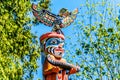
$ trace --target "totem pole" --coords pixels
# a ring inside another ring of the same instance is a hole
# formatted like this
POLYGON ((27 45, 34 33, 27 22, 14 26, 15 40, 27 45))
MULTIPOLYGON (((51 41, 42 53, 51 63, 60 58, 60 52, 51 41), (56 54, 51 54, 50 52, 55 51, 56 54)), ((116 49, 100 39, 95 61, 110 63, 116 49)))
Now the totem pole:
POLYGON ((75 66, 66 62, 66 60, 62 58, 62 57, 64 53, 64 42, 65 38, 63 33, 61 29, 62 28, 63 28, 70 25, 74 20, 75 19, 78 12, 78 9, 73 10, 75 11, 69 12, 67 9, 63 8, 60 10, 59 15, 56 15, 47 10, 43 9, 39 11, 36 10, 37 6, 38 5, 32 4, 33 14, 39 22, 40 22, 48 26, 53 27, 52 31, 44 34, 40 37, 40 42, 43 53, 41 53, 42 59, 43 68, 43 72, 44 80, 68 80, 69 75, 72 74, 73 74, 79 71, 80 69, 80 67, 79 66, 75 66))

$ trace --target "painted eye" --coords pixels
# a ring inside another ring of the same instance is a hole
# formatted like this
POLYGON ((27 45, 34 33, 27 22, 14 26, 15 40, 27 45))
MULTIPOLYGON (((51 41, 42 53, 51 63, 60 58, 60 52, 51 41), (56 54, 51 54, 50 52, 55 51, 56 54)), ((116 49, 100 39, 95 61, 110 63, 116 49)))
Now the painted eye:
POLYGON ((53 40, 49 43, 53 44, 57 44, 57 41, 55 40, 53 40))

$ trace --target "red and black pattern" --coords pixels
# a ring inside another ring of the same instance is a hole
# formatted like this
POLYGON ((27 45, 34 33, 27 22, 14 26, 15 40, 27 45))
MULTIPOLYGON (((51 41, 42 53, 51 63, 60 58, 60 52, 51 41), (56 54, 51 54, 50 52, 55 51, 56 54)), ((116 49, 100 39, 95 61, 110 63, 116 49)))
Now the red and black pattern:
POLYGON ((71 64, 63 62, 57 61, 59 60, 53 60, 50 55, 49 53, 47 56, 48 63, 49 62, 54 65, 56 66, 60 66, 62 68, 66 70, 70 70, 72 68, 76 68, 77 72, 79 72, 80 68, 71 64))

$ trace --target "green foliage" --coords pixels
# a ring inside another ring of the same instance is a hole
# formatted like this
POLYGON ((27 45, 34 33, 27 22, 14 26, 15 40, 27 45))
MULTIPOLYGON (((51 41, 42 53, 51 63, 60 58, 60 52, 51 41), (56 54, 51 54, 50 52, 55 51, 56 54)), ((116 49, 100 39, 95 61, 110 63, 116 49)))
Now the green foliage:
POLYGON ((35 72, 38 67, 37 62, 37 58, 39 57, 39 53, 40 51, 38 46, 38 42, 36 40, 36 36, 31 33, 30 32, 30 17, 28 14, 28 13, 31 9, 31 5, 30 0, 1 0, 0 3, 0 80, 18 80, 25 79, 25 80, 29 79, 29 80, 33 78, 33 72, 35 72))
POLYGON ((38 9, 49 9, 49 8, 51 1, 52 0, 39 0, 40 2, 38 4, 38 9))
MULTIPOLYGON (((73 45, 72 49, 74 49, 74 45, 76 44, 77 45, 76 54, 73 54, 71 55, 76 57, 73 58, 77 59, 72 63, 76 62, 81 68, 81 71, 74 76, 71 76, 73 80, 76 76, 78 79, 85 80, 105 80, 103 79, 110 80, 116 80, 120 79, 119 75, 120 75, 120 36, 120 20, 118 20, 115 9, 117 5, 113 4, 112 1, 113 0, 106 0, 108 1, 102 0, 98 1, 94 0, 86 0, 86 4, 84 5, 82 5, 81 10, 78 17, 79 18, 81 19, 76 22, 76 24, 77 26, 73 29, 78 36, 77 37, 77 42, 75 42, 71 45, 73 45)), ((73 60, 72 56, 71 59, 69 58, 71 60, 73 60)), ((70 51, 72 50, 67 50, 70 51)))
POLYGON ((48 9, 50 4, 50 0, 42 0, 40 3, 40 7, 46 9, 48 9))

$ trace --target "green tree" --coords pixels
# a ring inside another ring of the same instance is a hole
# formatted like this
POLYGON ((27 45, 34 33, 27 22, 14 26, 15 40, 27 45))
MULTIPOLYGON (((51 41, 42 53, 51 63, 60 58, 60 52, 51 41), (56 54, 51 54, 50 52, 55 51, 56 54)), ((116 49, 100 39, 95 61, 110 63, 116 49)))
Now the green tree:
MULTIPOLYGON (((81 71, 75 75, 70 77, 73 79, 79 79, 84 80, 86 79, 91 80, 95 79, 93 80, 116 80, 120 79, 120 22, 117 17, 118 17, 116 9, 120 4, 115 0, 113 4, 113 1, 111 0, 102 0, 98 1, 94 0, 86 0, 85 3, 87 4, 83 4, 82 3, 81 8, 78 18, 80 19, 75 23, 75 27, 73 29, 75 33, 74 33, 77 38, 76 42, 69 44, 73 45, 70 49, 75 49, 74 45, 75 46, 77 47, 76 50, 76 54, 73 54, 71 58, 70 56, 70 52, 71 54, 74 53, 70 50, 67 51, 68 55, 67 54, 67 59, 71 62, 75 63, 81 67, 81 71), (75 60, 73 59, 76 58, 75 60), (78 62, 79 61, 81 62, 78 62)), ((72 37, 68 39, 70 40, 73 36, 72 37)))
MULTIPOLYGON (((25 79, 25 80, 29 79, 29 80, 34 78, 33 74, 36 70, 38 67, 37 60, 40 55, 40 49, 38 43, 36 39, 36 36, 34 35, 30 32, 31 28, 31 21, 30 14, 29 14, 31 11, 31 5, 30 0, 0 0, 0 80, 18 80, 25 79)), ((47 0, 47 4, 49 4, 49 0, 47 0)), ((46 6, 43 7, 47 8, 46 6)))

